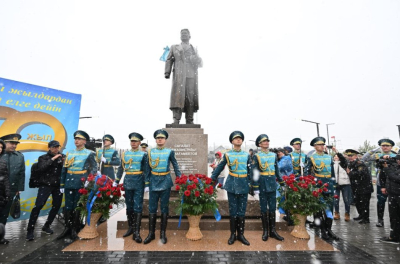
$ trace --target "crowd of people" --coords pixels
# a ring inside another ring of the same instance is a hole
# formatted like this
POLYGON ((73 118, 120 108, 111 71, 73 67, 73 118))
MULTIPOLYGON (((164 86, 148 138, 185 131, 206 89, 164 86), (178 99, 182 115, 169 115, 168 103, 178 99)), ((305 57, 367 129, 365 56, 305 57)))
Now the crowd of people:
MULTIPOLYGON (((260 134, 255 141, 260 150, 249 153, 241 149, 245 134, 239 131, 234 131, 228 136, 233 148, 225 153, 217 152, 215 162, 210 165, 213 169, 211 177, 215 184, 219 183, 227 193, 229 205, 230 236, 228 240, 229 246, 237 240, 246 245, 251 245, 244 235, 245 227, 245 217, 248 194, 258 195, 263 230, 261 239, 266 242, 269 237, 283 241, 276 229, 276 193, 277 185, 284 186, 283 176, 294 175, 298 177, 305 175, 311 175, 328 186, 323 196, 336 198, 327 207, 335 216, 328 215, 326 210, 316 213, 312 225, 319 226, 323 240, 340 239, 332 230, 333 220, 340 220, 339 206, 340 194, 343 198, 345 211, 344 220, 350 221, 350 204, 355 203, 358 216, 353 218, 361 224, 370 224, 369 212, 371 195, 374 192, 370 167, 366 162, 375 161, 377 169, 377 195, 378 227, 384 227, 383 217, 386 201, 389 200, 389 210, 391 229, 389 236, 380 240, 389 243, 400 243, 400 156, 391 151, 395 143, 389 139, 383 139, 378 142, 380 147, 361 155, 357 150, 347 149, 341 154, 335 147, 331 147, 332 153, 328 153, 323 136, 314 138, 310 144, 315 150, 307 154, 301 152, 303 140, 295 137, 290 143, 291 147, 271 149, 269 137, 265 134, 260 134)), ((153 133, 157 146, 147 151, 148 144, 142 143, 143 136, 136 132, 128 134, 131 149, 120 154, 112 147, 115 138, 107 134, 103 138, 103 147, 95 151, 85 148, 90 136, 86 132, 79 130, 74 133, 75 149, 69 150, 64 155, 59 142, 55 140, 48 142, 48 152, 39 157, 35 169, 35 187, 39 187, 34 209, 33 207, 28 224, 26 239, 30 241, 34 240, 34 228, 40 212, 51 194, 52 206, 42 230, 46 234, 54 234, 51 225, 61 207, 63 196, 65 196, 65 206, 63 212, 66 226, 57 239, 67 238, 76 239, 81 226, 81 217, 78 209, 80 194, 78 190, 82 187, 82 179, 87 179, 88 175, 107 175, 113 182, 115 188, 123 178, 128 229, 123 237, 131 236, 138 243, 143 243, 140 236, 144 193, 149 191, 149 232, 143 242, 147 244, 154 240, 158 205, 161 209, 160 241, 167 244, 166 230, 168 221, 170 194, 173 183, 170 170, 171 164, 177 178, 181 176, 174 150, 165 147, 169 132, 160 129, 153 133), (116 174, 113 167, 118 167, 116 174)), ((10 243, 5 237, 5 226, 9 215, 13 198, 25 189, 25 163, 23 154, 16 150, 21 138, 20 134, 11 134, 0 137, 0 244, 10 243)), ((286 218, 291 225, 291 214, 287 212, 286 218)))

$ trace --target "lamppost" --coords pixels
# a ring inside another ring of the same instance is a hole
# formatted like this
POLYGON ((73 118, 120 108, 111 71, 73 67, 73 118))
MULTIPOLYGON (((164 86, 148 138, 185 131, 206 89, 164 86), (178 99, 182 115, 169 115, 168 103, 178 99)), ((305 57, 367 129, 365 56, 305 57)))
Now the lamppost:
POLYGON ((329 142, 329 131, 328 126, 330 125, 334 125, 334 123, 329 123, 331 124, 326 124, 327 131, 327 135, 328 145, 330 145, 329 142))
POLYGON ((312 121, 306 120, 301 119, 301 121, 312 123, 316 124, 317 130, 317 136, 319 137, 320 136, 319 133, 319 125, 320 123, 312 121))

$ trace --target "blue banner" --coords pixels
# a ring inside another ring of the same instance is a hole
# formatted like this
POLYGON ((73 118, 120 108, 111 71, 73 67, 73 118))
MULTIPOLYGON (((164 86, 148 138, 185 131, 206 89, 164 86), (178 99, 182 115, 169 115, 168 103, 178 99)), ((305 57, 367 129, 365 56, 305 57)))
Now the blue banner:
MULTIPOLYGON (((19 133, 22 137, 16 151, 20 151, 24 155, 26 168, 25 187, 25 191, 21 193, 21 216, 18 220, 29 219, 30 213, 35 204, 38 188, 29 189, 30 170, 33 163, 37 162, 39 156, 45 154, 48 150, 48 142, 52 140, 56 140, 60 142, 62 150, 74 148, 73 134, 78 128, 81 99, 81 95, 15 81, 0 78, 0 137, 8 134, 19 133)), ((50 197, 39 215, 44 215, 48 213, 52 206, 50 197)), ((15 220, 9 217, 9 221, 15 220)))

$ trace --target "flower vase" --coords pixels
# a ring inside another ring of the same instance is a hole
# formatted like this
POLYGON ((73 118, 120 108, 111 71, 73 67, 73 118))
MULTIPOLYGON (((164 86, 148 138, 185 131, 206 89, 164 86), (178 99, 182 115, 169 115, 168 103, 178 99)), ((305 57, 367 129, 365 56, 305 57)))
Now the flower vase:
POLYGON ((86 221, 86 224, 83 229, 79 232, 78 237, 82 239, 91 239, 95 238, 99 236, 99 234, 97 231, 97 223, 100 218, 103 215, 100 213, 91 213, 90 220, 90 226, 89 226, 86 221))
POLYGON ((310 239, 310 236, 307 231, 306 226, 306 220, 307 216, 306 215, 294 214, 294 215, 297 219, 298 224, 295 225, 293 230, 291 233, 291 235, 297 238, 304 239, 310 239))
POLYGON ((199 225, 202 215, 188 215, 189 227, 189 229, 186 235, 186 238, 190 240, 194 241, 202 239, 203 236, 200 230, 199 225))

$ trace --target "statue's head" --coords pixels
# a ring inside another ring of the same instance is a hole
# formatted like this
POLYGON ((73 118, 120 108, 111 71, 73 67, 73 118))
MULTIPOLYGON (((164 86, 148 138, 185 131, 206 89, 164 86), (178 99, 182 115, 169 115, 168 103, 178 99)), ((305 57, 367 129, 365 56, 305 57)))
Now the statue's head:
POLYGON ((191 36, 190 37, 190 33, 188 29, 182 29, 181 32, 181 39, 182 41, 186 41, 190 40, 191 36))

